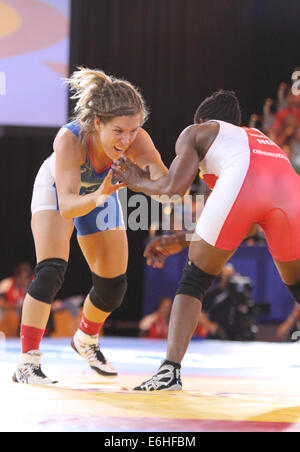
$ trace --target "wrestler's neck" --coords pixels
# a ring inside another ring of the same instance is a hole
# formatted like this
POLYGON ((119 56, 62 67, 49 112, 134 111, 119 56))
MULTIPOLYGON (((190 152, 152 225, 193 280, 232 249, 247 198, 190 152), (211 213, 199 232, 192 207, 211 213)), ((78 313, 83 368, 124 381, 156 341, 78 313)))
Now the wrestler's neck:
POLYGON ((99 135, 95 133, 91 136, 90 141, 90 148, 92 147, 91 151, 93 152, 94 163, 96 168, 103 168, 107 166, 111 161, 112 160, 105 152, 99 136, 99 135))

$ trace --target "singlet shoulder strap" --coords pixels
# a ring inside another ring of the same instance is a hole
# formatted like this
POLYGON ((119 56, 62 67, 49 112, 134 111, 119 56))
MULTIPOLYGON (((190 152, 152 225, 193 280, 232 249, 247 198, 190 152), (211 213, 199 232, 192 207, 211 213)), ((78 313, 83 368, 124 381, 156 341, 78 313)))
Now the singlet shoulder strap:
POLYGON ((68 129, 77 137, 79 137, 80 131, 80 126, 78 122, 77 121, 73 121, 63 126, 63 128, 67 128, 68 129))

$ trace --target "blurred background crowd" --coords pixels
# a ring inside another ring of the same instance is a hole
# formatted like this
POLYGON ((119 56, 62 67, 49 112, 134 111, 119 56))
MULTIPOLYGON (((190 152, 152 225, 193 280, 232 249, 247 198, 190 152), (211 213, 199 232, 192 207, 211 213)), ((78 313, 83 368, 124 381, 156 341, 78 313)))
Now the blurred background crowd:
MULTIPOLYGON (((264 101, 262 112, 252 114, 249 123, 249 127, 258 128, 263 132, 280 147, 284 150, 290 159, 292 164, 298 173, 300 173, 300 93, 297 95, 293 94, 292 86, 285 82, 281 82, 278 87, 276 99, 268 98, 264 101)), ((300 68, 296 66, 294 73, 298 72, 300 68)))
MULTIPOLYGON (((203 304, 203 309, 194 337, 227 340, 256 340, 259 327, 255 322, 255 315, 268 312, 268 302, 255 304, 252 299, 253 281, 246 275, 239 274, 229 262, 205 297, 203 304)), ((251 114, 248 126, 259 129, 285 151, 296 171, 300 174, 300 95, 294 95, 289 84, 282 81, 278 87, 276 98, 265 100, 261 114, 251 114)), ((33 266, 28 262, 21 262, 16 265, 11 275, 0 280, 0 329, 9 337, 18 337, 22 304, 27 290, 34 276, 33 266)), ((167 338, 172 299, 162 293, 155 310, 145 316, 138 322, 108 322, 101 334, 118 334, 122 328, 129 328, 133 334, 142 338, 159 339, 167 338)), ((80 294, 64 299, 58 298, 53 304, 46 335, 51 336, 65 336, 72 335, 80 320, 84 295, 80 294)), ((171 234, 178 231, 176 227, 176 215, 182 212, 182 205, 178 206, 162 206, 160 221, 150 225, 148 240, 163 234, 171 234), (168 217, 169 231, 163 230, 162 223, 166 224, 166 217, 168 217)), ((203 197, 196 196, 205 194, 206 188, 199 174, 190 189, 189 202, 184 205, 184 209, 189 209, 190 213, 191 223, 196 221, 203 207, 203 197)), ((276 326, 270 340, 290 340, 292 331, 299 329, 300 307, 295 306, 288 317, 276 326)), ((256 245, 265 246, 264 232, 259 228, 254 236, 245 240, 243 245, 248 246, 256 245)))

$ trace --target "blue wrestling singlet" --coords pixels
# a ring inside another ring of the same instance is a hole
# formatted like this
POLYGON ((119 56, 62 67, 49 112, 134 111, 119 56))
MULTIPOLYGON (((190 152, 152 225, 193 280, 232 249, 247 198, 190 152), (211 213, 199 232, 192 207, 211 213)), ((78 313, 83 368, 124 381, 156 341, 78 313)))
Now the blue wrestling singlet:
MULTIPOLYGON (((78 235, 87 235, 111 229, 124 225, 123 216, 117 192, 116 192, 107 198, 103 205, 96 208, 86 215, 80 217, 74 218, 74 222, 78 235)), ((81 182, 80 195, 83 195, 91 193, 97 190, 107 175, 110 169, 111 164, 99 172, 93 165, 93 150, 90 146, 90 151, 86 156, 86 160, 81 167, 81 182)), ((77 137, 79 137, 80 131, 80 126, 75 120, 62 127, 67 128, 77 137)))

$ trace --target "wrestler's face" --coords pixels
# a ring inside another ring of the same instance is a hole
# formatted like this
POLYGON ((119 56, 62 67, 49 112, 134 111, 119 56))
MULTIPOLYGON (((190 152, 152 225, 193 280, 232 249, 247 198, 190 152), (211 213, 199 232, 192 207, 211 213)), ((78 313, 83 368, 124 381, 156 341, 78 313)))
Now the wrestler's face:
POLYGON ((95 127, 103 150, 108 157, 112 160, 118 159, 121 156, 127 151, 134 141, 142 124, 142 114, 137 114, 132 116, 118 116, 106 123, 101 123, 99 119, 95 119, 95 127))

